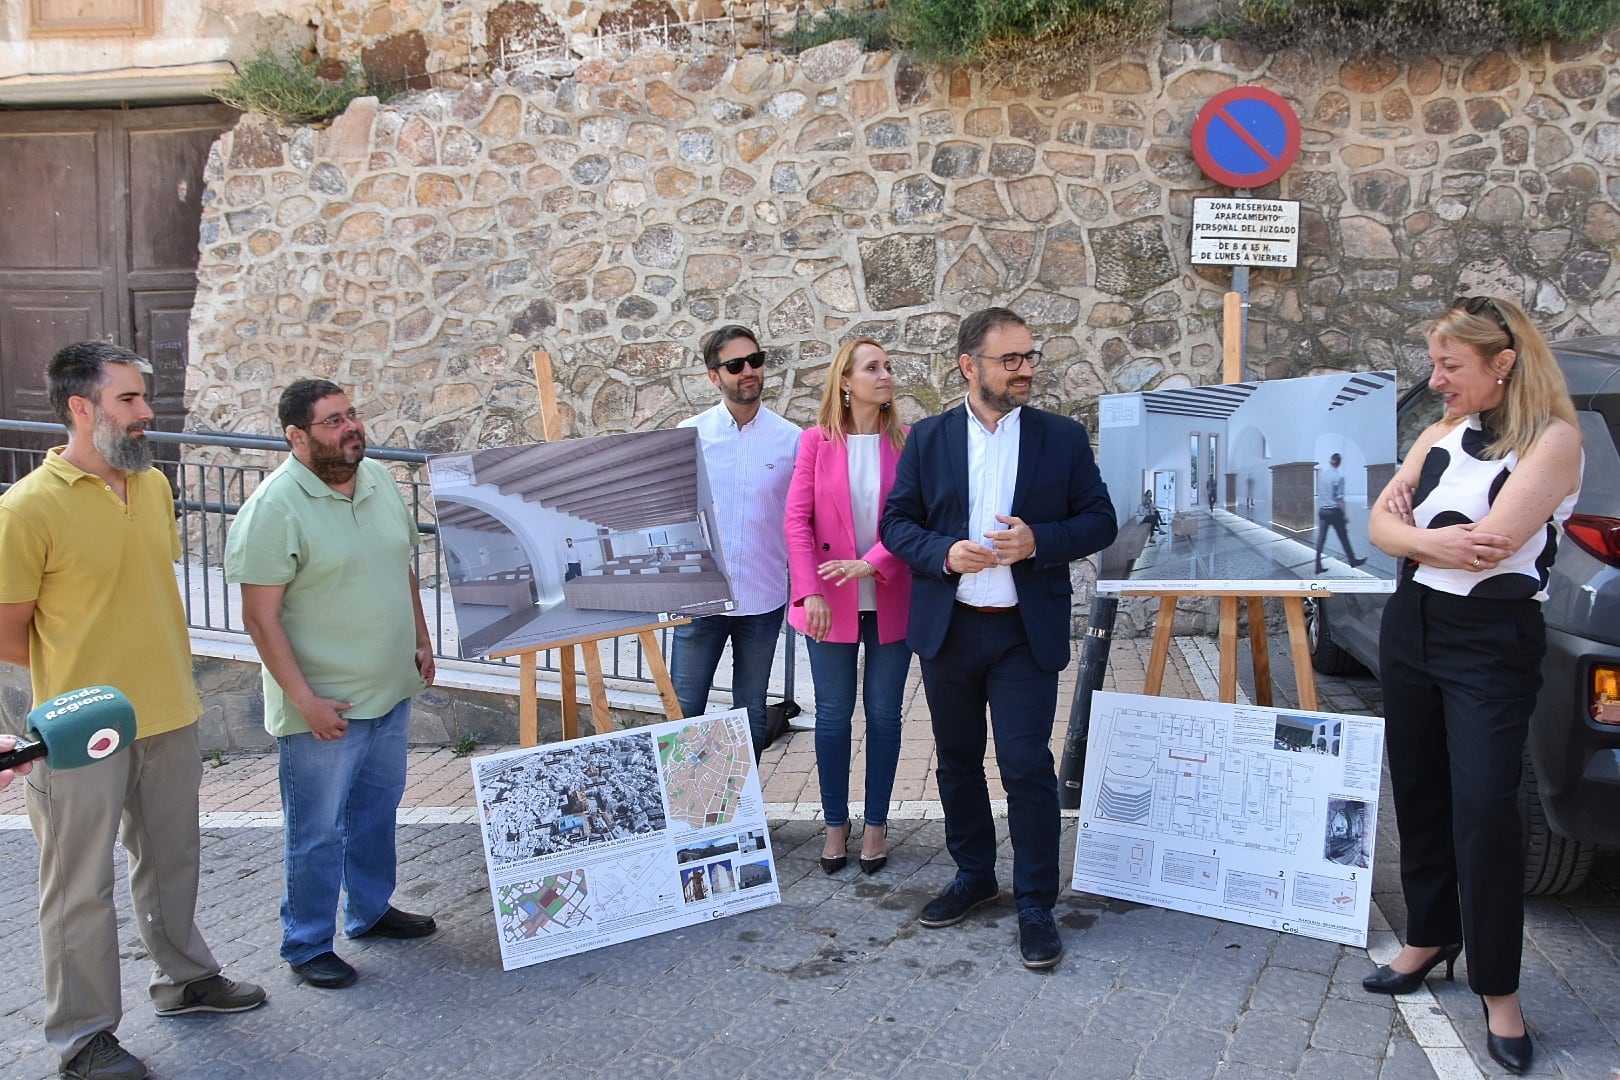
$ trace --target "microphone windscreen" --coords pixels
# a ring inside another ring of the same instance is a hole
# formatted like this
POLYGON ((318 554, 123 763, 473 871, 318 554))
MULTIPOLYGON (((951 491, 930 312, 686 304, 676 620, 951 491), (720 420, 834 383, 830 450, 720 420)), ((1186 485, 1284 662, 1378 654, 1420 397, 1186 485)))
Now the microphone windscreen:
POLYGON ((122 692, 111 686, 88 686, 60 695, 34 708, 27 716, 27 723, 45 744, 47 761, 52 769, 68 769, 92 764, 126 748, 136 737, 136 718, 132 704, 122 692))

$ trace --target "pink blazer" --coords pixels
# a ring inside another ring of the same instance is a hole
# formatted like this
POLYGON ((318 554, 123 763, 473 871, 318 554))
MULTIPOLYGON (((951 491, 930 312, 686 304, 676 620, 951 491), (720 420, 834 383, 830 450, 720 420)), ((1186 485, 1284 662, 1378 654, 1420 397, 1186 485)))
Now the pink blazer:
MULTIPOLYGON (((817 573, 818 565, 827 560, 863 559, 874 565, 879 641, 886 644, 906 638, 911 579, 907 565, 878 542, 867 551, 857 551, 852 516, 847 446, 830 440, 819 427, 809 427, 802 434, 787 501, 785 530, 788 547, 791 591, 787 620, 800 632, 806 631, 805 596, 821 594, 832 612, 828 642, 853 643, 858 640, 858 594, 855 582, 839 586, 822 580, 817 573)), ((880 441, 880 500, 886 500, 893 483, 899 454, 885 438, 880 441)))

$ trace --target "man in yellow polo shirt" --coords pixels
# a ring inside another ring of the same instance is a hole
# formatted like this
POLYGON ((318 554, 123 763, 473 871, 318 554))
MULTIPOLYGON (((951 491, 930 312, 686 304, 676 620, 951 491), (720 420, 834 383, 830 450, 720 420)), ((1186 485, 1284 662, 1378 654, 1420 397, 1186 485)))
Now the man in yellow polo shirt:
POLYGON ((277 738, 285 828, 285 871, 281 956, 304 983, 333 990, 356 980, 356 970, 332 950, 340 887, 347 895, 343 920, 348 937, 415 938, 434 932, 433 917, 402 912, 390 904, 396 873, 395 816, 405 786, 410 697, 433 682, 434 657, 409 556, 417 541, 417 529, 386 466, 365 458, 365 428, 343 389, 324 379, 302 379, 282 393, 277 412, 292 453, 247 499, 228 538, 226 577, 241 586, 243 619, 263 662, 266 729, 277 738))
POLYGON ((152 465, 145 429, 153 416, 143 373, 151 368, 132 352, 105 342, 84 342, 58 350, 46 372, 49 400, 70 434, 67 446, 50 450, 42 464, 0 497, 0 660, 30 668, 34 704, 88 684, 109 684, 121 689, 135 707, 138 735, 128 751, 77 769, 58 771, 42 760, 26 780, 31 826, 40 845, 40 923, 46 997, 45 1035, 62 1060, 62 1075, 87 1080, 139 1080, 148 1070, 113 1035, 121 1019, 118 927, 113 903, 114 847, 122 817, 136 925, 155 966, 149 992, 159 1015, 247 1010, 266 1000, 262 988, 224 978, 194 921, 199 875, 200 702, 193 683, 189 637, 172 563, 181 556, 170 484, 152 465))

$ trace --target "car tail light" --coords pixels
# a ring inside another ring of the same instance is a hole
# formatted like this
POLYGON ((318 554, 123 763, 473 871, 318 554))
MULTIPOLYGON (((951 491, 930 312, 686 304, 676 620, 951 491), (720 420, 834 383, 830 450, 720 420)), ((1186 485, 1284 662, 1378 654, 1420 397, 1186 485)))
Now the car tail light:
POLYGON ((1620 567, 1620 519, 1597 515, 1573 514, 1565 522, 1564 529, 1567 536, 1587 553, 1611 566, 1620 567))
POLYGON ((1620 725, 1620 667, 1604 664, 1596 664, 1591 670, 1591 680, 1589 690, 1589 706, 1592 717, 1600 723, 1620 725))

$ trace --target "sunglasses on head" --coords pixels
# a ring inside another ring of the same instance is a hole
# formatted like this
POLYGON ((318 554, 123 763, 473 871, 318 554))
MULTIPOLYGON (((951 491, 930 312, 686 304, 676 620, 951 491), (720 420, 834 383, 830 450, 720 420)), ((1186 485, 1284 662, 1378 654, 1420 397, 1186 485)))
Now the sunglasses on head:
POLYGON ((765 351, 758 351, 726 361, 717 362, 714 368, 722 368, 732 375, 740 375, 745 365, 750 368, 758 370, 765 365, 767 357, 765 351))
POLYGON ((1505 317, 1493 299, 1486 297, 1466 297, 1458 300, 1454 306, 1459 307, 1469 315, 1477 316, 1488 312, 1493 316, 1508 340, 1508 349, 1516 349, 1515 338, 1505 317))

